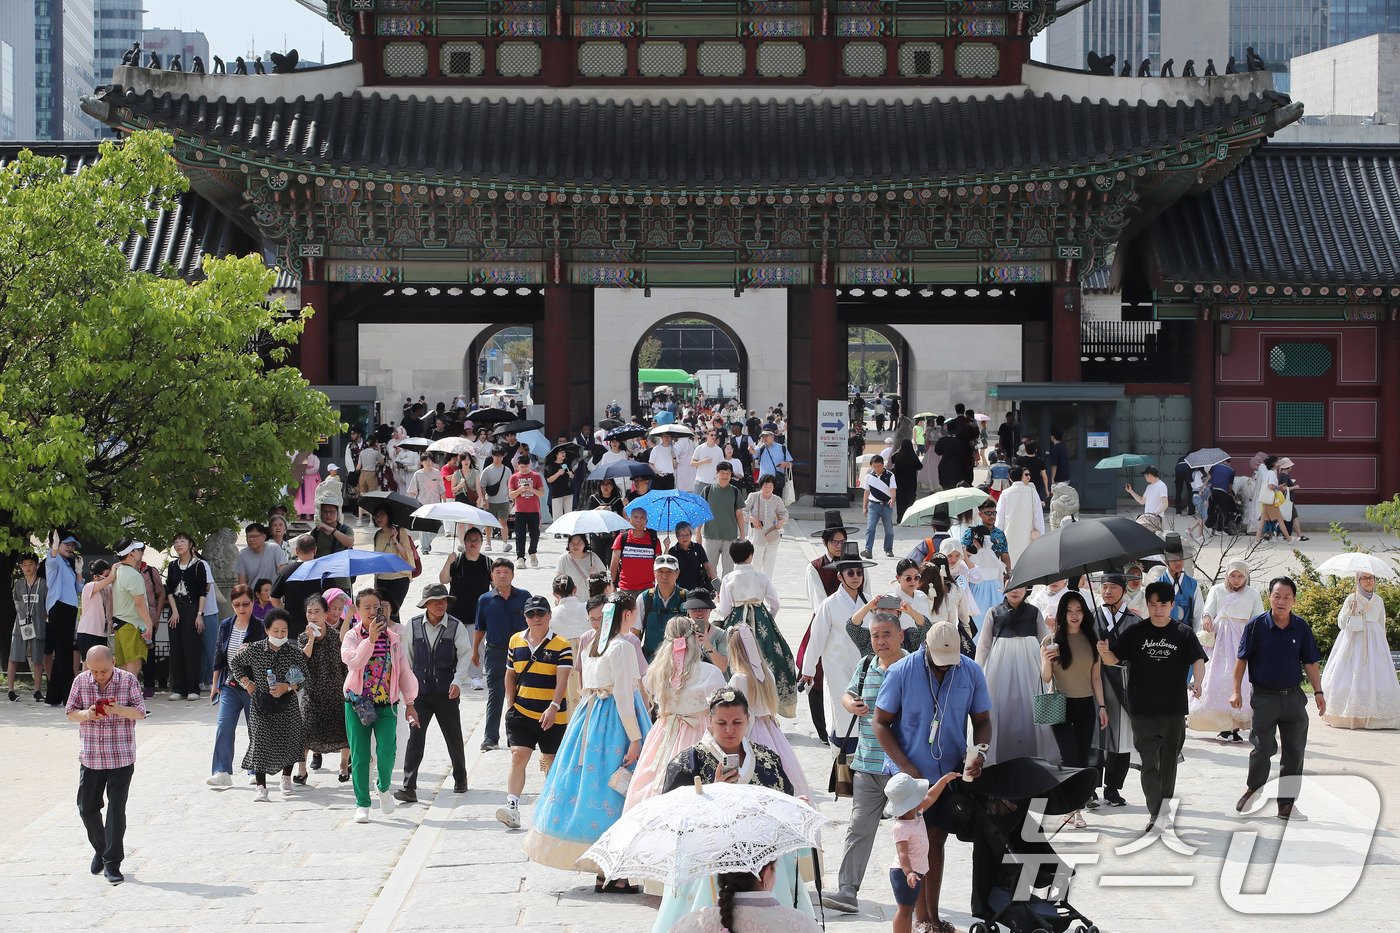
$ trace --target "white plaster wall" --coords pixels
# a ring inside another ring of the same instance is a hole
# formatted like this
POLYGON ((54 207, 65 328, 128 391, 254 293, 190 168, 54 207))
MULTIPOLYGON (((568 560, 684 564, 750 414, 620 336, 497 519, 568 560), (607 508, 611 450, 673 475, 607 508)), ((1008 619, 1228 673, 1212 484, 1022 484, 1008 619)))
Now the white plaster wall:
POLYGON ((361 324, 359 332, 359 383, 377 387, 386 413, 396 413, 403 398, 425 395, 430 407, 439 400, 450 404, 454 396, 466 392, 464 364, 471 343, 480 332, 493 325, 483 324, 361 324))
POLYGON ((909 414, 924 411, 951 414, 956 403, 960 402, 992 416, 992 425, 1000 422, 1010 403, 987 398, 987 386, 997 383, 1021 381, 1021 325, 970 325, 928 324, 924 325, 891 325, 909 344, 910 396, 903 409, 909 414))
POLYGON ((595 312, 594 413, 616 398, 626 414, 637 387, 632 380, 631 357, 636 346, 656 324, 671 317, 703 313, 721 321, 737 334, 748 356, 747 397, 742 400, 746 407, 760 411, 786 399, 788 374, 787 357, 787 295, 785 289, 760 289, 744 291, 738 298, 719 289, 653 289, 649 299, 642 290, 599 289, 594 292, 595 312))
POLYGON ((1303 104, 1308 115, 1370 115, 1377 112, 1400 113, 1400 35, 1389 34, 1365 37, 1326 49, 1295 57, 1290 64, 1291 83, 1290 94, 1303 104))

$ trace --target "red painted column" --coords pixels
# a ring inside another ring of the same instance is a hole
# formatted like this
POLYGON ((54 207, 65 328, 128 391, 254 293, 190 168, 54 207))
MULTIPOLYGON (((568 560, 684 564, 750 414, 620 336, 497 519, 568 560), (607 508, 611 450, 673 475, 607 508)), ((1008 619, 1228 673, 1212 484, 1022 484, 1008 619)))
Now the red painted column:
POLYGON ((569 432, 572 409, 572 384, 571 353, 572 333, 571 290, 566 284, 545 287, 543 326, 537 330, 535 338, 537 350, 537 374, 543 363, 545 419, 548 435, 552 438, 569 432))
POLYGON ((302 312, 312 307, 315 313, 305 321, 299 344, 299 359, 302 376, 312 385, 327 385, 330 381, 330 322, 331 312, 328 283, 314 278, 315 270, 313 260, 303 260, 301 291, 302 312))
POLYGON ((1400 323, 1395 322, 1396 309, 1392 307, 1389 311, 1390 320, 1383 321, 1378 328, 1378 336, 1383 349, 1380 390, 1381 394, 1379 496, 1382 501, 1400 493, 1400 431, 1395 428, 1400 420, 1400 323))
POLYGON ((1076 281, 1072 284, 1055 284, 1052 291, 1051 336, 1051 378, 1058 383, 1077 383, 1081 381, 1081 327, 1082 293, 1080 284, 1076 281))
POLYGON ((1216 446, 1215 401, 1216 322, 1212 320, 1209 308, 1201 308, 1193 324, 1192 411, 1192 448, 1199 449, 1216 446))

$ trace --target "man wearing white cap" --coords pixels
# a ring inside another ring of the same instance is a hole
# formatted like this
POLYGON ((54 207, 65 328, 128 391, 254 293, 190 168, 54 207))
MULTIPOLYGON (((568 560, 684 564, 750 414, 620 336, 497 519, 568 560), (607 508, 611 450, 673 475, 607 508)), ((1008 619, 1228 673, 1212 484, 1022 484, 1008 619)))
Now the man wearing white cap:
POLYGON ((138 570, 146 547, 143 542, 127 538, 118 542, 115 551, 118 562, 112 590, 112 607, 114 626, 115 664, 122 669, 138 675, 148 654, 148 639, 153 637, 154 629, 147 602, 145 584, 138 570))

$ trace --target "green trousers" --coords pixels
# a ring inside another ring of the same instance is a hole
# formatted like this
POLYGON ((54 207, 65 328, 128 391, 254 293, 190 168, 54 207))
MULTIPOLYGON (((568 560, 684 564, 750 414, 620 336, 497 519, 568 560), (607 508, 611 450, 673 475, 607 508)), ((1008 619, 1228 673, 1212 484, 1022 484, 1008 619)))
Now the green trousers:
POLYGON ((357 807, 371 807, 369 772, 371 756, 377 760, 377 789, 381 792, 389 791, 396 757, 397 704, 379 707, 379 717, 372 726, 364 725, 350 703, 345 702, 345 721, 351 756, 351 770, 352 784, 357 807), (371 734, 377 754, 371 751, 371 734))

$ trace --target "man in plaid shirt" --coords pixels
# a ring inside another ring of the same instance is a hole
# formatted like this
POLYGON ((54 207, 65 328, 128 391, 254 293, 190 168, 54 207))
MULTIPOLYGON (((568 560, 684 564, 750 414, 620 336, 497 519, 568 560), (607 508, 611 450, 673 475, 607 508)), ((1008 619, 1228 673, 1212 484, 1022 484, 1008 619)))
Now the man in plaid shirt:
POLYGON ((146 717, 143 692, 136 674, 115 668, 113 654, 106 645, 97 645, 88 650, 84 671, 75 678, 66 706, 68 720, 79 724, 80 734, 78 809, 95 853, 90 866, 91 874, 102 873, 113 886, 125 881, 119 869, 124 856, 125 809, 135 762, 135 722, 146 717), (104 791, 108 810, 105 825, 102 815, 104 791))

